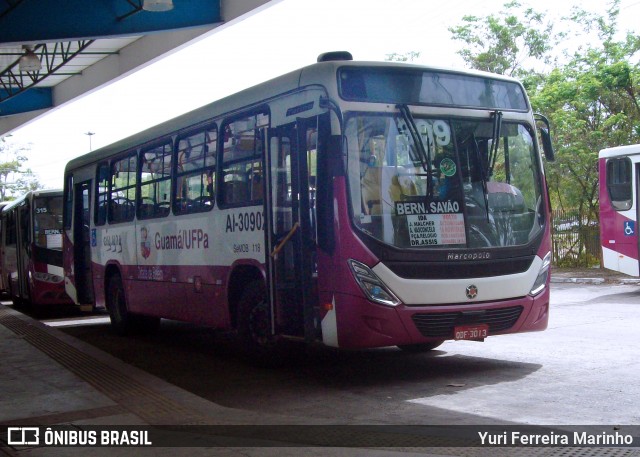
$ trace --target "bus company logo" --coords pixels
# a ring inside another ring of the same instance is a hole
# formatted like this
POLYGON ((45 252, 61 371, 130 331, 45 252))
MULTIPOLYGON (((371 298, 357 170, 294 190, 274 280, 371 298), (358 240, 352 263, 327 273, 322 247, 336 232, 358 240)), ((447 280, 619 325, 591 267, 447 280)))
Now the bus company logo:
POLYGON ((469 285, 466 289, 466 294, 467 298, 472 299, 476 298, 478 294, 478 290, 477 286, 473 285, 469 285))
POLYGON ((143 258, 146 259, 150 256, 151 252, 151 244, 148 238, 148 228, 144 225, 140 230, 140 252, 143 258))
POLYGON ((168 235, 163 235, 156 231, 154 239, 155 247, 158 250, 186 250, 209 249, 209 235, 202 229, 181 229, 183 230, 178 230, 176 234, 168 235))
POLYGON ((12 445, 22 445, 20 446, 29 445, 39 445, 40 443, 39 435, 40 431, 38 427, 8 427, 8 435, 7 444, 12 445))

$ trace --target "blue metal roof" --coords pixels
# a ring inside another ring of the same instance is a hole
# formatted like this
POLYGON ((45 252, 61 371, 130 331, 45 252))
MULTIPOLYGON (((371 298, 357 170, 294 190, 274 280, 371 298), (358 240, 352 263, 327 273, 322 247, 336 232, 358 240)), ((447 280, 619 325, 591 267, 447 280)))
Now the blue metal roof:
POLYGON ((154 32, 213 24, 221 21, 220 4, 219 0, 175 0, 173 9, 163 12, 152 12, 143 10, 141 0, 95 0, 91 1, 83 0, 16 0, 8 3, 0 2, 0 44, 5 43, 17 44, 50 41, 65 41, 79 39, 92 39, 116 36, 133 35, 141 35, 154 32))
MULTIPOLYGON (((158 53, 167 52, 167 47, 180 45, 222 23, 221 2, 228 1, 249 3, 248 0, 173 0, 173 9, 162 12, 151 12, 142 9, 142 0, 0 0, 0 123, 7 116, 53 108, 54 98, 52 94, 57 84, 70 77, 82 78, 84 69, 102 59, 118 53, 133 42, 153 33, 160 41, 171 30, 175 36, 165 41, 165 46, 158 53), (32 48, 42 63, 42 69, 38 71, 21 71, 18 63, 26 44, 32 48)), ((138 65, 143 65, 158 55, 146 55, 138 59, 138 65)), ((148 43, 142 39, 136 50, 140 55, 148 43)), ((0 135, 9 128, 0 126, 0 135)), ((260 0, 256 3, 268 3, 270 0, 260 0)), ((93 83, 99 86, 105 81, 93 83)))

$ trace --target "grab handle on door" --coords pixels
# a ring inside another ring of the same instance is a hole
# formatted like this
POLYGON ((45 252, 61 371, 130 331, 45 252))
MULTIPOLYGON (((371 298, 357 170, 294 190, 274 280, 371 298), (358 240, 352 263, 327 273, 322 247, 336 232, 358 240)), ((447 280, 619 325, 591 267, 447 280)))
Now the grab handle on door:
POLYGON ((301 223, 297 222, 296 222, 289 232, 285 237, 271 253, 270 255, 272 258, 276 259, 279 252, 284 246, 291 238, 299 228, 301 223))

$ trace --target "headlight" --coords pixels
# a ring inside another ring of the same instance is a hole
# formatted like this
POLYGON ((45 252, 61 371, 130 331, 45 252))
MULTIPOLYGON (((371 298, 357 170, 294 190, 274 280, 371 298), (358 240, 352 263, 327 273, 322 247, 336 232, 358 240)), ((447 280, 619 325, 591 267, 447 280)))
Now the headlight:
POLYGON ((530 292, 530 295, 536 295, 543 291, 546 285, 549 274, 551 262, 551 251, 544 257, 543 262, 537 277, 534 283, 530 292))
POLYGON ((396 306, 401 303, 401 302, 376 275, 369 267, 357 261, 349 259, 349 262, 352 272, 358 284, 367 297, 372 301, 386 305, 392 306, 396 306))
POLYGON ((51 283, 59 283, 63 281, 62 277, 54 274, 48 273, 39 272, 35 272, 34 275, 34 279, 38 280, 39 281, 51 283))

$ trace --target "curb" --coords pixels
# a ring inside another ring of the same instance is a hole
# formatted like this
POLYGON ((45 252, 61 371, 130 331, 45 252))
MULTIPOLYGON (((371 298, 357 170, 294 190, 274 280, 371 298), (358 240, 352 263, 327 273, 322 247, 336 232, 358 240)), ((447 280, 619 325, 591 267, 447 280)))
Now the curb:
POLYGON ((613 278, 607 279, 603 278, 599 278, 561 277, 553 277, 552 275, 550 282, 553 283, 563 283, 586 284, 599 285, 607 283, 610 283, 626 285, 640 285, 640 278, 613 278))
POLYGON ((588 284, 592 284, 597 285, 606 283, 604 278, 571 278, 553 277, 553 275, 550 281, 552 283, 565 283, 588 284))

